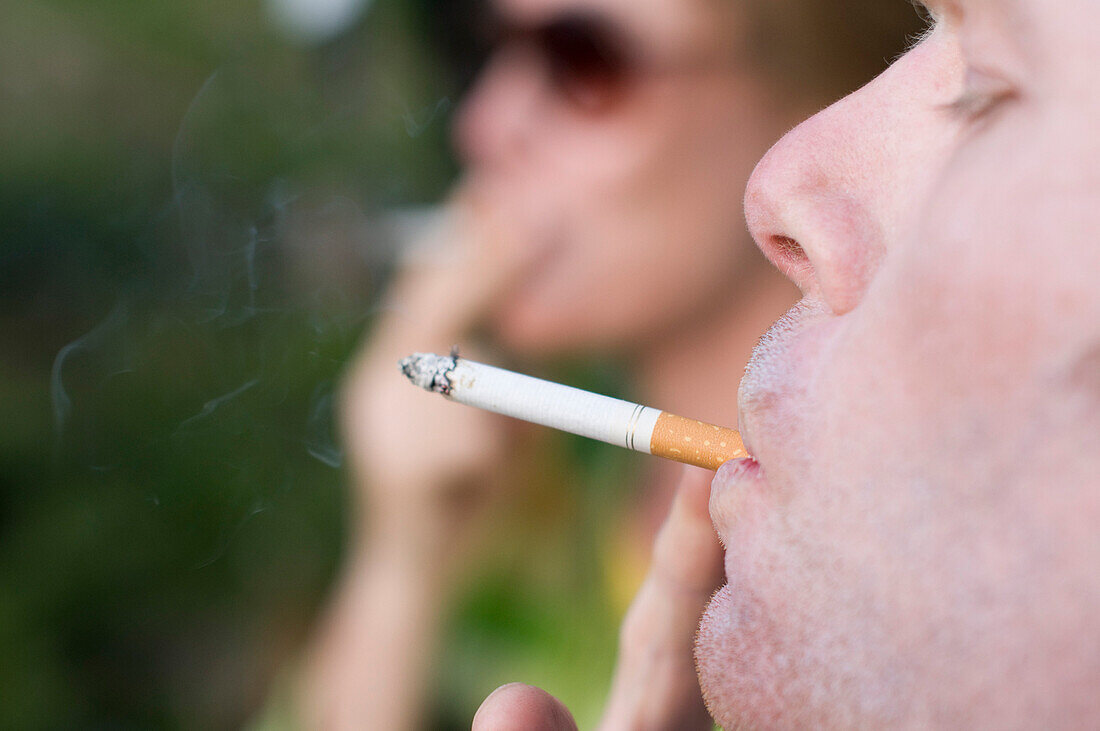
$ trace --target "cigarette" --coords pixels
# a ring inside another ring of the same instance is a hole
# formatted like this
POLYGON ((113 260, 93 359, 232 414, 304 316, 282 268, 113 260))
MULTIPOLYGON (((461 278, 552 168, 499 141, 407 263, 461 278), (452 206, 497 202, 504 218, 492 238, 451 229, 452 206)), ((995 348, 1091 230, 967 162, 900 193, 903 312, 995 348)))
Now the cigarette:
POLYGON ((679 416, 650 407, 543 380, 465 359, 453 352, 448 356, 418 352, 400 361, 400 369, 412 383, 456 402, 660 457, 713 470, 730 460, 749 457, 739 433, 735 430, 679 416))

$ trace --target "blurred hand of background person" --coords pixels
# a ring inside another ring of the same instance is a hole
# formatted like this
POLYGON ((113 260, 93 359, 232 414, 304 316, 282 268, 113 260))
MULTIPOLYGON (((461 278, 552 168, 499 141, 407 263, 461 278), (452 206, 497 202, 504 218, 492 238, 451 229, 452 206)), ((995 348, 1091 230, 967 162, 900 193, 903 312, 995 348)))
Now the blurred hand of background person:
POLYGON ((300 717, 309 728, 360 728, 367 719, 377 728, 415 728, 424 721, 420 695, 426 686, 441 619, 467 556, 467 541, 480 533, 471 529, 486 517, 503 482, 500 472, 507 440, 503 417, 450 402, 408 384, 398 368, 398 360, 414 352, 446 352, 458 342, 468 347, 489 308, 506 293, 529 262, 528 249, 507 244, 507 229, 469 188, 460 186, 411 249, 388 297, 388 304, 349 368, 341 398, 341 420, 357 502, 357 519, 344 578, 306 666, 300 717))
POLYGON ((441 541, 451 537, 450 532, 472 516, 499 478, 494 474, 504 456, 504 419, 480 410, 464 408, 405 384, 396 363, 413 352, 447 352, 460 343, 467 356, 487 312, 509 291, 527 262, 529 250, 506 242, 506 227, 473 191, 462 187, 413 248, 387 299, 387 305, 348 370, 341 398, 343 437, 365 518, 376 527, 398 519, 410 528, 428 523, 441 541))

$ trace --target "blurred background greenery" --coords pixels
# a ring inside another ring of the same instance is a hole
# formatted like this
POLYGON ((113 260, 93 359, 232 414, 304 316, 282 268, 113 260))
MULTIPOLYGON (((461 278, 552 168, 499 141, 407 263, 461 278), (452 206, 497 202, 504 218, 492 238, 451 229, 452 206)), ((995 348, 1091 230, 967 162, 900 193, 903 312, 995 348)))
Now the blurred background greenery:
MULTIPOLYGON (((347 515, 341 450, 333 435, 332 399, 343 365, 371 319, 392 255, 392 223, 382 212, 436 201, 456 173, 447 145, 447 116, 472 69, 454 53, 457 4, 427 0, 322 0, 329 13, 298 15, 291 1, 0 0, 0 448, 0 726, 19 728, 236 728, 262 707, 270 683, 295 657, 338 566, 347 515)), ((469 598, 469 615, 492 624, 508 591, 490 583, 469 598)), ((440 726, 466 712, 463 699, 441 694, 440 726)), ((514 630, 524 643, 545 629, 530 621, 514 630)), ((459 648, 478 641, 468 633, 454 640, 459 648)))

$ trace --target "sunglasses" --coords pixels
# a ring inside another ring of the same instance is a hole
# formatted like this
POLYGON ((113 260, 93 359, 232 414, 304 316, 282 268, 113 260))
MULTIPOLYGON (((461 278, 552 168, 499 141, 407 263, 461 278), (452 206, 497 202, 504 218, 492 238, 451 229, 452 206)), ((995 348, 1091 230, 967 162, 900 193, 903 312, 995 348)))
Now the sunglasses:
POLYGON ((589 113, 606 112, 616 105, 643 70, 639 55, 635 53, 633 41, 617 23, 600 14, 572 10, 544 22, 527 26, 497 22, 490 29, 489 46, 493 55, 505 49, 521 47, 535 52, 546 71, 552 89, 562 98, 578 109, 589 113))

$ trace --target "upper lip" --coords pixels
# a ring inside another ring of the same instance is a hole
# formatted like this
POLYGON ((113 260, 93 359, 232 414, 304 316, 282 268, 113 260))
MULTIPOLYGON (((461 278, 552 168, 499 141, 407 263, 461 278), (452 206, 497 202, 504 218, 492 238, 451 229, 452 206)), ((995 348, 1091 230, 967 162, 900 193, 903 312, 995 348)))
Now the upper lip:
POLYGON ((761 338, 745 371, 738 389, 738 425, 746 451, 755 461, 760 461, 759 447, 768 450, 770 419, 766 413, 778 406, 776 398, 788 399, 793 395, 787 392, 794 374, 792 370, 791 351, 815 319, 815 313, 821 312, 822 304, 804 298, 773 324, 761 338), (759 438, 764 438, 764 444, 760 443, 759 438))
MULTIPOLYGON (((738 389, 738 428, 745 449, 751 458, 758 460, 754 431, 754 425, 756 416, 752 411, 752 407, 747 404, 745 399, 741 398, 744 385, 744 377, 738 389)), ((745 378, 749 377, 749 371, 746 370, 745 378)))
POLYGON ((738 429, 741 435, 743 445, 746 451, 751 458, 755 460, 758 457, 752 441, 752 436, 747 424, 746 416, 744 411, 739 409, 738 416, 738 429))

